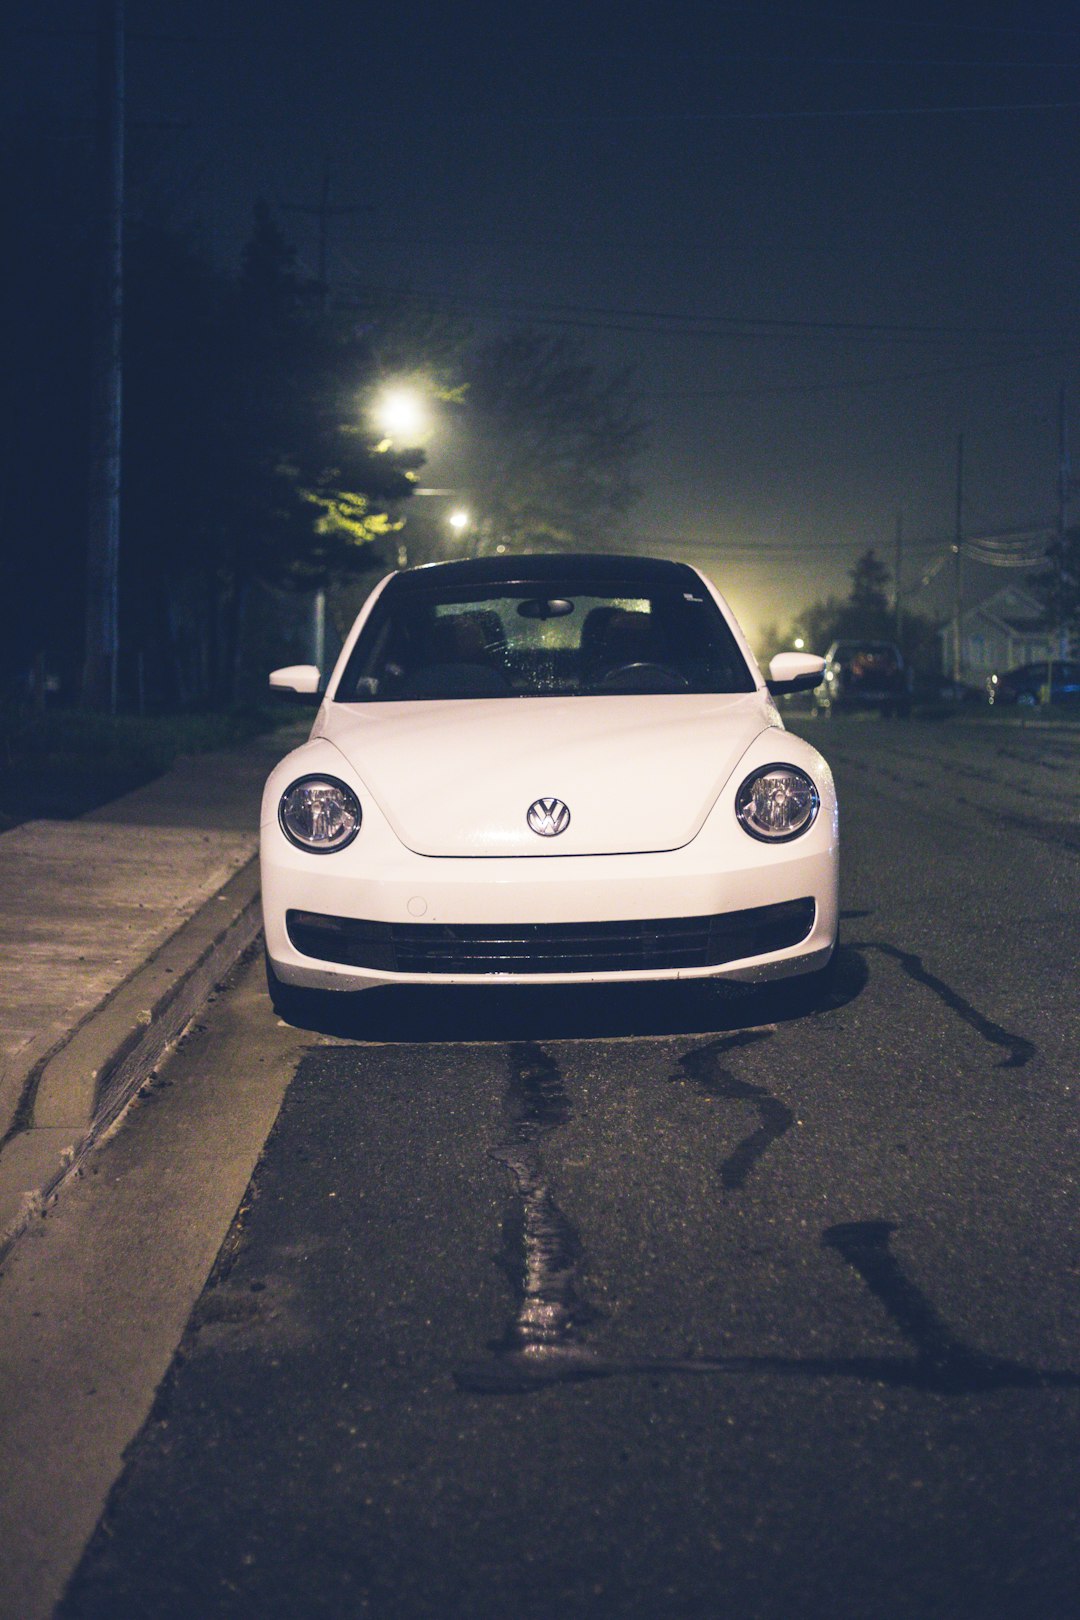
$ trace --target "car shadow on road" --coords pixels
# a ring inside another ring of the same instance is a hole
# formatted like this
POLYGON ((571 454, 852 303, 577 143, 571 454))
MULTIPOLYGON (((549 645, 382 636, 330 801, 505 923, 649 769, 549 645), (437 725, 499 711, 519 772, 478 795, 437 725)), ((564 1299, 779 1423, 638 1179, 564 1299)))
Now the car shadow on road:
POLYGON ((345 1040, 399 1044, 513 1042, 567 1039, 610 1039, 715 1034, 824 1016, 855 999, 867 983, 868 971, 860 953, 841 945, 828 988, 798 980, 755 988, 727 985, 714 981, 602 984, 587 986, 402 986, 321 997, 290 1022, 297 1027, 345 1040))

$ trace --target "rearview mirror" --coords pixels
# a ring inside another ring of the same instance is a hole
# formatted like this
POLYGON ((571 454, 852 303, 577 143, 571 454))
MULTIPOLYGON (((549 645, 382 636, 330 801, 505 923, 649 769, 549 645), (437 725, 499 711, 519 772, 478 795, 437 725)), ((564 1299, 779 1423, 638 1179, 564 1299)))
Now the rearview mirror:
POLYGON ((574 611, 574 604, 572 600, 556 598, 530 598, 519 603, 517 613, 524 618, 542 620, 569 615, 574 611))
POLYGON ((818 686, 823 678, 825 667, 825 659, 819 656, 801 652, 790 651, 777 654, 770 661, 767 688, 775 696, 810 690, 818 686))
POLYGON ((269 676, 269 686, 272 693, 297 701, 315 705, 321 701, 320 685, 321 675, 316 665, 293 665, 272 671, 269 676))

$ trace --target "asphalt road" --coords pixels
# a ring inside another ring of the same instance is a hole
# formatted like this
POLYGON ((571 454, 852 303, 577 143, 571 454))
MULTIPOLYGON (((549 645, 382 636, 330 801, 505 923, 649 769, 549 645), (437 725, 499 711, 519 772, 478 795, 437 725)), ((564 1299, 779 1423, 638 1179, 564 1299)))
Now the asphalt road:
MULTIPOLYGON (((111 1168, 151 1164, 197 1076, 208 1118, 219 1094, 224 1138, 238 1078, 265 1062, 285 1100, 148 1416, 58 1612, 64 1620, 262 1617, 793 1617, 1073 1617, 1080 1593, 1080 1243, 1077 1188, 1079 734, 837 722, 812 731, 836 765, 842 803, 844 939, 838 989, 829 1007, 705 989, 374 996, 321 1033, 302 1037, 273 1023, 253 963, 162 1080, 103 1151, 98 1187, 73 1194, 68 1223, 108 1221, 111 1168)), ((169 1222, 199 1224, 199 1194, 175 1201, 169 1222)))

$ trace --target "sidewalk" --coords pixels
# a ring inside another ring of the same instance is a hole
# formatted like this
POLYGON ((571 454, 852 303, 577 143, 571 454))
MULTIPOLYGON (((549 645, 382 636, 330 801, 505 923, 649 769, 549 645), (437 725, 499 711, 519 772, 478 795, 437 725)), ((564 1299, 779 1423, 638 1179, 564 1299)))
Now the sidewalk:
POLYGON ((306 734, 296 726, 230 750, 183 757, 164 776, 79 820, 27 822, 0 836, 0 1241, 0 1254, 108 1128, 178 1034, 259 931, 257 852, 260 791, 270 768, 306 734))

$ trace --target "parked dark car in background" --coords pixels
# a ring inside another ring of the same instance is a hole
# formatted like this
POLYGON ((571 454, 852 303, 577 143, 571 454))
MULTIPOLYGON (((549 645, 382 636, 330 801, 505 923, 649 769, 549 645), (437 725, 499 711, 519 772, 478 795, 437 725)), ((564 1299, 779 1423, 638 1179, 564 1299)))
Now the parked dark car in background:
POLYGON ((826 654, 826 666, 822 682, 813 695, 817 713, 827 717, 836 712, 876 708, 883 716, 908 715, 911 704, 911 686, 910 675, 899 647, 891 642, 851 639, 834 642, 826 654))
POLYGON ((988 677, 986 684, 987 698, 991 705, 1035 706, 1048 700, 1055 702, 1080 702, 1080 663, 1075 660, 1044 660, 1029 663, 1002 674, 995 673, 988 677))

